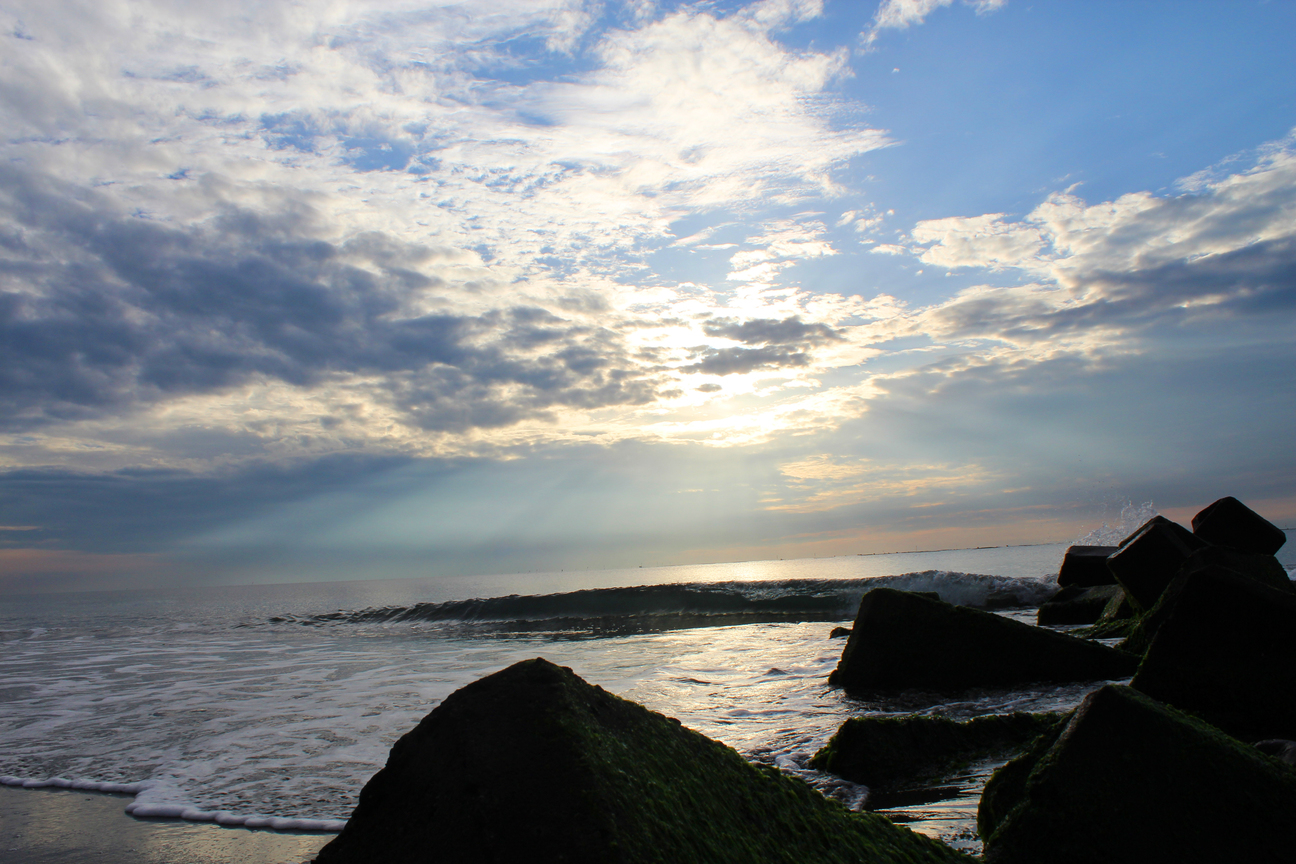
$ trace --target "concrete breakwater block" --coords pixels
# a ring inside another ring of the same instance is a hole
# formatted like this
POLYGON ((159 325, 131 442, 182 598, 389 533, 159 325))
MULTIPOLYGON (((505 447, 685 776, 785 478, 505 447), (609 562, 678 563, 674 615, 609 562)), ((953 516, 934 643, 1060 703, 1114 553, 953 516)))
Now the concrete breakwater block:
POLYGON ((1194 516, 1191 522, 1193 533, 1206 542, 1262 555, 1274 555, 1286 542, 1285 533, 1233 497, 1225 497, 1214 502, 1194 516))
POLYGON ((1062 714, 1018 713, 982 716, 959 722, 946 717, 914 715, 899 717, 855 717, 844 722, 828 743, 811 758, 810 766, 870 787, 870 808, 875 795, 907 787, 948 774, 975 758, 1018 751, 1027 743, 1045 732, 1055 730, 1062 714))
MULTIPOLYGON (((1296 595, 1296 589, 1288 579, 1284 569, 1274 556, 1249 554, 1226 548, 1212 546, 1199 550, 1189 557, 1176 576, 1161 594, 1155 605, 1138 619, 1135 626, 1120 647, 1130 653, 1145 654, 1158 630, 1174 609, 1182 589, 1191 575, 1201 572, 1222 572, 1245 578, 1283 593, 1296 595)), ((1209 622, 1204 622, 1203 626, 1210 627, 1209 622)))
POLYGON ((1073 545, 1066 550, 1058 575, 1058 585, 1062 587, 1073 586, 1088 587, 1115 584, 1115 579, 1106 564, 1107 557, 1117 551, 1119 547, 1107 546, 1073 545))
POLYGON ((1190 572, 1142 626, 1156 629, 1131 687, 1194 714, 1243 739, 1296 738, 1296 594, 1268 586, 1245 576, 1218 567, 1190 572))
POLYGON ((1093 624, 1100 619, 1117 594, 1123 589, 1114 584, 1088 587, 1072 585, 1063 588, 1040 606, 1037 612, 1037 624, 1042 625, 1093 624))
POLYGON ((1140 612, 1150 609, 1163 591, 1191 555, 1196 551, 1207 546, 1206 542, 1178 524, 1157 516, 1123 541, 1120 548, 1106 559, 1107 566, 1125 591, 1128 599, 1140 612))
POLYGON ((366 784, 346 828, 318 854, 316 864, 410 864, 414 862, 620 864, 643 862, 890 862, 912 864, 974 861, 949 847, 869 813, 855 813, 774 768, 752 765, 730 748, 681 726, 679 722, 586 683, 570 670, 536 658, 516 664, 454 692, 393 746, 387 764, 366 784))
POLYGON ((1010 686, 1029 682, 1107 680, 1132 676, 1139 658, 1093 642, 1018 622, 989 612, 957 606, 886 588, 871 591, 863 596, 850 637, 828 683, 851 690, 890 690, 916 688, 955 691, 981 686, 1010 686))
POLYGON ((996 773, 984 791, 977 826, 986 843, 984 858, 990 864, 1146 864, 1157 860, 1184 864, 1218 864, 1225 861, 1280 862, 1292 861, 1292 837, 1296 831, 1296 771, 1189 715, 1162 704, 1130 688, 1108 685, 1089 695, 1053 742, 1046 738, 996 773))

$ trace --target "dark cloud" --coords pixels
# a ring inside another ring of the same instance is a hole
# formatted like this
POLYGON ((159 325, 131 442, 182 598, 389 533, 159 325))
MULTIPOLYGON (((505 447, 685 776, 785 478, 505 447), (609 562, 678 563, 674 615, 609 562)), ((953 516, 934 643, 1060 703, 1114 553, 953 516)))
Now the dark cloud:
POLYGON ((1289 323, 1296 308, 1296 242, 1291 237, 1257 243, 1226 253, 1170 262, 1124 272, 1096 270, 1079 275, 1076 289, 1087 294, 1086 302, 1072 304, 1057 302, 1064 289, 1030 293, 1012 289, 980 293, 956 300, 934 310, 931 317, 942 334, 958 337, 1006 337, 1015 341, 1041 341, 1091 330, 1122 331, 1132 338, 1149 332, 1182 327, 1193 322, 1235 322, 1249 318, 1272 324, 1276 314, 1289 323))
POLYGON ((704 325, 704 332, 710 336, 726 338, 749 345, 791 345, 812 346, 834 341, 841 341, 842 337, 836 330, 820 323, 807 324, 794 316, 782 320, 770 319, 755 319, 741 322, 731 319, 718 320, 704 325))
POLYGON ((752 347, 701 348, 696 351, 698 362, 682 367, 683 371, 719 375, 739 374, 768 369, 803 367, 809 364, 811 357, 808 349, 833 341, 841 341, 842 337, 834 329, 820 323, 806 324, 796 316, 783 319, 756 319, 740 322, 733 319, 724 319, 704 324, 704 332, 710 336, 732 339, 752 347))
POLYGON ((658 382, 626 353, 619 335, 524 305, 469 315, 448 312, 407 317, 400 306, 410 288, 439 288, 436 264, 449 253, 370 233, 336 244, 312 238, 317 215, 304 205, 288 203, 273 215, 229 208, 207 228, 186 228, 117 213, 90 193, 5 167, 0 174, 0 267, 0 421, 11 430, 100 415, 176 395, 216 391, 260 375, 305 388, 338 375, 378 376, 377 398, 388 400, 429 430, 502 425, 564 405, 587 407, 644 403, 654 399, 658 382))
POLYGON ((1179 309, 1184 302, 1210 297, 1213 303, 1188 314, 1252 315, 1291 310, 1296 306, 1296 238, 1283 238, 1255 243, 1227 253, 1207 256, 1188 261, 1180 260, 1154 267, 1123 273, 1097 273, 1090 279, 1110 296, 1112 304, 1130 309, 1146 308, 1152 311, 1179 309))
POLYGON ((700 361, 682 367, 683 371, 719 375, 739 374, 762 370, 807 366, 810 358, 809 354, 796 348, 778 345, 757 348, 732 347, 719 349, 702 349, 700 361))

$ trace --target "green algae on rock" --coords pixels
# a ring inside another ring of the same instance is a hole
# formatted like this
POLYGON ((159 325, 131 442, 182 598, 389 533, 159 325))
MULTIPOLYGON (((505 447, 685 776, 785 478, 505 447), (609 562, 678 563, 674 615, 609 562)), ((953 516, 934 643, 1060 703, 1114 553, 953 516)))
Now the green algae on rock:
POLYGON ((1061 721, 1061 714, 1018 713, 977 717, 962 722, 943 717, 914 715, 899 717, 859 717, 848 719, 810 761, 811 767, 829 772, 869 787, 871 796, 947 776, 974 759, 1016 751, 1040 735, 1055 729, 1061 721))
POLYGON ((1139 658, 1102 645, 979 610, 961 607, 882 587, 864 594, 840 662, 829 678, 829 684, 857 691, 918 688, 958 690, 981 686, 1010 686, 1027 682, 1109 680, 1132 676, 1139 658))
POLYGON ((1047 736, 995 774, 984 792, 977 825, 985 843, 985 860, 991 864, 1145 864, 1152 861, 1210 864, 1226 861, 1281 862, 1292 861, 1292 837, 1296 829, 1296 771, 1190 715, 1160 703, 1128 687, 1107 685, 1089 695, 1057 736, 1047 736))
POLYGON ((414 862, 567 862, 571 864, 673 862, 900 862, 918 864, 972 861, 952 848, 868 813, 853 813, 803 783, 772 768, 752 765, 730 748, 632 702, 616 697, 543 658, 515 664, 453 693, 394 745, 387 763, 363 788, 359 804, 343 832, 321 851, 316 864, 410 864, 414 862))

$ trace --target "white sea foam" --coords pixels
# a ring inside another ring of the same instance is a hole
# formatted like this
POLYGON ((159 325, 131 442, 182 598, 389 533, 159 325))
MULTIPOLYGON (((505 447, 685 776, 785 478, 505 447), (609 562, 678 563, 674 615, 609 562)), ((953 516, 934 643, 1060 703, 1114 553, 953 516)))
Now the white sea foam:
POLYGON ((139 783, 120 783, 58 777, 42 779, 21 778, 6 775, 0 777, 0 785, 13 786, 32 789, 41 788, 56 788, 117 794, 139 794, 151 785, 147 781, 139 783))
POLYGON ((1015 578, 935 570, 881 577, 869 581, 874 587, 892 587, 900 590, 934 592, 945 602, 963 606, 984 607, 988 605, 1003 605, 1038 606, 1058 590, 1055 573, 1033 579, 1015 578))

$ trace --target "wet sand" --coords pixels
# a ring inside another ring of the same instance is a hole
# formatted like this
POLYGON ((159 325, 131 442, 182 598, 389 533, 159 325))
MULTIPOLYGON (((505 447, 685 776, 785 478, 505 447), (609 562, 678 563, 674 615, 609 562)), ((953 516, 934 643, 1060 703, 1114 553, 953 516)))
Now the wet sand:
POLYGON ((335 835, 325 834, 278 833, 172 820, 136 819, 123 812, 132 797, 65 790, 29 789, 0 786, 0 861, 10 864, 208 864, 304 864, 335 835))

